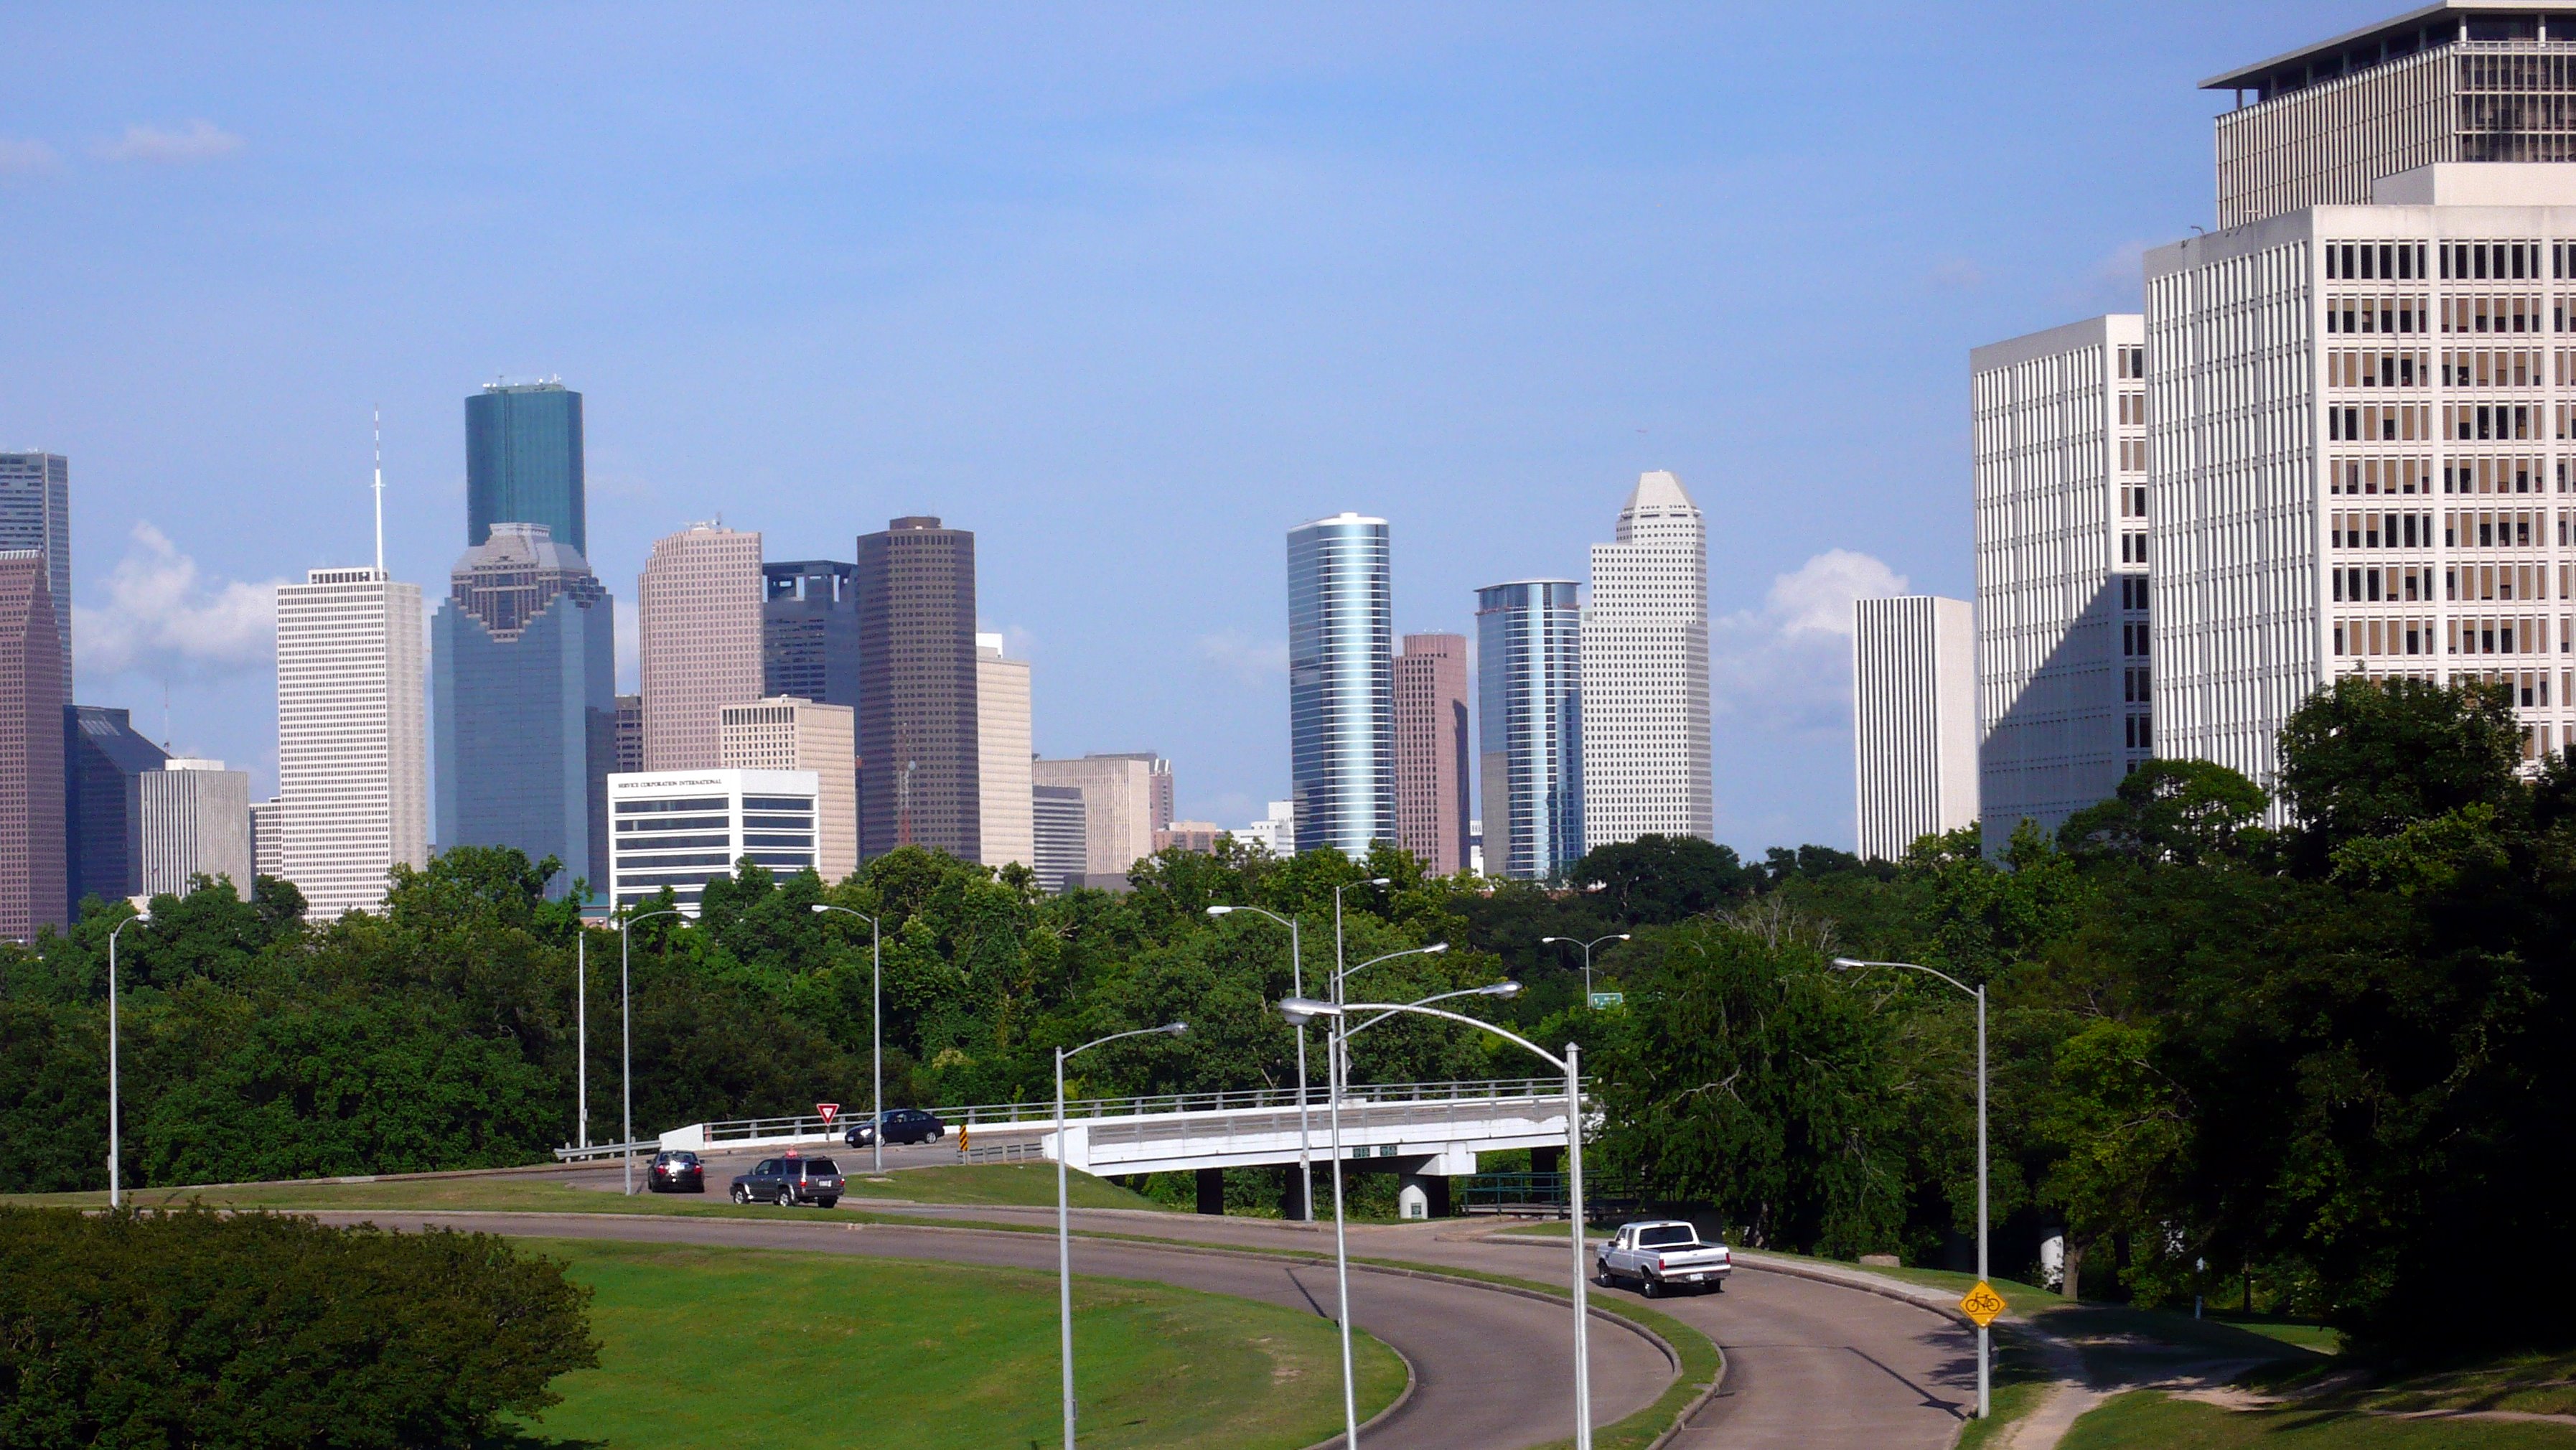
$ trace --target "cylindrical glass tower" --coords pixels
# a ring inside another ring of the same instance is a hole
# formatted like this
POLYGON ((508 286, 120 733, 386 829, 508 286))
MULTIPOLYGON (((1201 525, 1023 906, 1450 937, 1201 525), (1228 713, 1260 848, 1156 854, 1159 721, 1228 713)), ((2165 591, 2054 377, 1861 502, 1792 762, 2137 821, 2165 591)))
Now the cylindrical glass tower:
POLYGON ((1288 571, 1292 780, 1298 850, 1330 845, 1358 858, 1375 841, 1397 840, 1396 810, 1390 542, 1386 520, 1348 513, 1298 526, 1288 534, 1288 571))
POLYGON ((1581 616, 1576 582, 1534 579, 1491 586, 1478 590, 1479 747, 1487 873, 1523 880, 1555 880, 1583 854, 1580 729, 1581 616))

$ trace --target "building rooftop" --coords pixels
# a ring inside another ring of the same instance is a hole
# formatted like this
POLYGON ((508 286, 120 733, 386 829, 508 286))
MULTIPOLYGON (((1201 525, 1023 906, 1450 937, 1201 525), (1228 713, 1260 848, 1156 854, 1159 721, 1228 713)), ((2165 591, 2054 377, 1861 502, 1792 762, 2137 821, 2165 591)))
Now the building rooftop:
POLYGON ((2457 42, 2576 43, 2576 0, 2444 0, 2433 4, 2209 78, 2201 83, 2202 90, 2256 91, 2258 100, 2324 83, 2394 59, 2457 42))

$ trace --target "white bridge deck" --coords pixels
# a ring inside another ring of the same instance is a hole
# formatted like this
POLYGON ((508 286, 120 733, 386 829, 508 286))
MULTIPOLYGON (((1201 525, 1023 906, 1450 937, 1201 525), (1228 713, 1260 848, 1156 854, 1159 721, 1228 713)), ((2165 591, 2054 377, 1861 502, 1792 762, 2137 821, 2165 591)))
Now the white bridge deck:
MULTIPOLYGON (((1295 1163, 1300 1156, 1298 1091, 1290 1089, 1083 1100, 1066 1104, 1066 1165, 1096 1174, 1124 1174, 1295 1163)), ((1562 1145, 1566 1135, 1566 1096, 1561 1078, 1350 1086, 1341 1103, 1341 1139, 1346 1159, 1397 1159, 1405 1172, 1434 1175, 1472 1174, 1478 1152, 1562 1145)), ((1057 1155, 1051 1102, 936 1108, 963 1163, 1051 1160, 1057 1155)), ((658 1143, 556 1150, 559 1159, 610 1156, 635 1148, 706 1151, 841 1143, 850 1114, 828 1124, 816 1115, 688 1125, 662 1134, 658 1143)), ((1332 1144, 1330 1104, 1323 1088, 1307 1091, 1305 1154, 1329 1162, 1332 1144)))

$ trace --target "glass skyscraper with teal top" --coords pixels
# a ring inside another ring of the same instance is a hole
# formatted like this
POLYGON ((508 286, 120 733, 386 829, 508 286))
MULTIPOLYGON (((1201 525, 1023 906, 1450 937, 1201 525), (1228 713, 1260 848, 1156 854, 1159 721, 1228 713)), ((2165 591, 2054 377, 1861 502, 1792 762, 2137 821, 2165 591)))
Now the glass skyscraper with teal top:
POLYGON ((468 510, 467 548, 479 547, 489 539, 493 525, 504 522, 544 525, 553 541, 587 557, 582 395, 552 381, 526 384, 489 384, 466 402, 468 510))

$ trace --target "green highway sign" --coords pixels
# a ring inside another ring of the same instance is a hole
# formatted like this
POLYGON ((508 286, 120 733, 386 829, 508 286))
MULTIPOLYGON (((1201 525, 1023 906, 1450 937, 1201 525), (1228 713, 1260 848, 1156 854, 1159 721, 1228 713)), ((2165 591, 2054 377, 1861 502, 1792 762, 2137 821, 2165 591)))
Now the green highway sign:
POLYGON ((1593 1010, 1603 1010, 1621 1006, 1624 1002, 1624 993, 1616 992, 1595 991, 1590 994, 1590 1005, 1593 1010))

